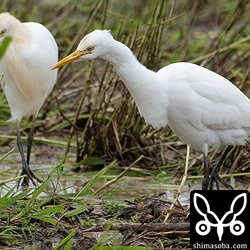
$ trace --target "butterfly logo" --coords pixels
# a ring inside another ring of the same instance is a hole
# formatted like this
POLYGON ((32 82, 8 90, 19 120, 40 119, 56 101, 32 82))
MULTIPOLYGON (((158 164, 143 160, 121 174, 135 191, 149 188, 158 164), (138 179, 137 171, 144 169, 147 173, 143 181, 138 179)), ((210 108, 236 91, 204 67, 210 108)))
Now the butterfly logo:
POLYGON ((243 212, 246 207, 247 203, 247 197, 246 193, 240 194, 234 198, 231 204, 230 209, 223 215, 221 219, 212 211, 211 212, 210 206, 206 198, 202 195, 195 192, 193 200, 194 206, 196 210, 203 218, 203 219, 196 223, 195 229, 198 234, 202 236, 208 235, 212 227, 217 228, 217 234, 220 242, 221 242, 225 227, 229 227, 231 233, 236 236, 243 234, 245 230, 245 226, 242 221, 238 220, 237 221, 237 217, 243 212), (243 199, 243 205, 239 210, 240 200, 243 199), (201 206, 199 208, 198 202, 201 206))

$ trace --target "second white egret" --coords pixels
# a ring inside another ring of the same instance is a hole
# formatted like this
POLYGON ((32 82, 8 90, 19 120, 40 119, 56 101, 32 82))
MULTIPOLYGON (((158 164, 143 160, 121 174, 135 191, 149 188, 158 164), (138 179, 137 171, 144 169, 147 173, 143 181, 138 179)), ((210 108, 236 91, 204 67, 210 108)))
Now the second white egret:
POLYGON ((46 27, 38 23, 32 22, 21 22, 9 13, 2 13, 0 16, 0 42, 5 37, 11 37, 12 39, 0 63, 0 74, 4 76, 1 84, 9 105, 11 113, 11 120, 17 122, 17 144, 21 155, 22 163, 22 171, 21 175, 26 175, 21 186, 28 186, 29 178, 35 186, 35 180, 39 180, 33 173, 29 167, 31 147, 33 142, 34 126, 35 119, 40 109, 47 97, 50 93, 56 81, 57 71, 51 71, 51 67, 58 61, 58 50, 57 45, 52 35, 46 27), (33 123, 28 140, 27 156, 25 159, 23 148, 23 144, 20 133, 20 120, 25 117, 32 117, 33 123))

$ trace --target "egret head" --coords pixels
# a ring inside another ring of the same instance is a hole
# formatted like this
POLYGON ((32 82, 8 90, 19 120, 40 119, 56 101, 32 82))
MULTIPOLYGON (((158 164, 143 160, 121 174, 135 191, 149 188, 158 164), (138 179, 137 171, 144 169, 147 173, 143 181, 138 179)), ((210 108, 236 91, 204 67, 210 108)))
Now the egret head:
POLYGON ((52 69, 55 69, 60 67, 71 62, 85 60, 89 60, 97 58, 102 58, 105 54, 109 52, 109 47, 108 45, 113 41, 113 37, 110 32, 109 30, 95 30, 84 37, 80 42, 78 46, 76 51, 59 61, 52 69))
POLYGON ((5 37, 7 36, 10 37, 14 37, 15 35, 15 30, 18 25, 19 23, 20 25, 20 21, 10 14, 8 13, 1 13, 0 16, 0 40, 5 37))

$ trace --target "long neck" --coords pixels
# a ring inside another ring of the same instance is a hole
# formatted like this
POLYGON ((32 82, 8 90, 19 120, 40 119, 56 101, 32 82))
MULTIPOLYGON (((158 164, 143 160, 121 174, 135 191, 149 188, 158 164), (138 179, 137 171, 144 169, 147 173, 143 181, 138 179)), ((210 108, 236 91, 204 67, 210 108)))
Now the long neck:
POLYGON ((112 48, 112 54, 107 54, 103 59, 107 60, 112 63, 116 71, 121 78, 133 97, 140 110, 141 103, 151 95, 151 93, 147 91, 147 86, 153 84, 155 73, 147 68, 139 62, 133 54, 131 50, 125 45, 113 39, 112 48))
POLYGON ((112 49, 112 53, 111 57, 110 54, 107 59, 109 61, 112 63, 119 76, 120 76, 133 96, 137 94, 136 90, 139 84, 144 86, 151 83, 152 83, 149 79, 154 78, 155 72, 152 71, 148 69, 138 61, 129 48, 125 45, 115 40, 113 40, 112 49))
POLYGON ((160 99, 162 89, 158 86, 159 82, 157 79, 157 73, 148 69, 138 61, 129 48, 125 45, 115 40, 111 43, 110 46, 112 53, 109 53, 103 56, 103 60, 104 59, 112 63, 115 69, 130 92, 133 98, 136 103, 140 113, 145 119, 147 123, 153 126, 158 128, 163 127, 167 125, 167 118, 166 113, 167 107, 162 107, 160 99))

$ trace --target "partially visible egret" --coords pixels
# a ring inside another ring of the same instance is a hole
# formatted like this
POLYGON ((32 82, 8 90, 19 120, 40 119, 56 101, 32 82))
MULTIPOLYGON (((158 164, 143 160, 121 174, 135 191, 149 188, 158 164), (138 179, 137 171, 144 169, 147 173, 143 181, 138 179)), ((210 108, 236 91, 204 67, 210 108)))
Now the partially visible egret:
POLYGON ((31 148, 33 140, 34 128, 34 123, 38 113, 45 100, 51 91, 56 81, 57 71, 51 71, 51 67, 58 61, 58 50, 57 45, 52 35, 46 27, 38 23, 32 22, 21 22, 13 16, 8 13, 2 13, 0 16, 0 41, 5 37, 11 37, 12 40, 0 63, 0 74, 4 76, 1 85, 8 101, 11 113, 11 117, 10 121, 17 121, 17 145, 21 154, 22 164, 22 170, 21 175, 26 175, 21 186, 28 186, 29 178, 34 185, 40 180, 34 175, 29 166, 31 148), (28 139, 27 158, 24 157, 23 144, 20 133, 20 120, 25 117, 32 117, 33 122, 28 139))
POLYGON ((114 39, 109 31, 105 30, 96 30, 85 36, 79 43, 77 50, 60 61, 52 68, 54 69, 74 61, 88 60, 99 58, 106 60, 113 64, 115 69, 127 87, 136 103, 140 113, 145 118, 146 122, 156 128, 161 128, 169 125, 170 127, 181 140, 188 144, 196 150, 203 152, 205 169, 202 187, 204 189, 212 188, 214 180, 216 184, 218 190, 220 180, 226 187, 230 187, 225 181, 220 178, 218 172, 223 161, 233 145, 245 145, 250 135, 250 100, 235 86, 229 81, 223 77, 209 70, 197 65, 185 62, 173 63, 155 72, 148 69, 144 66, 140 64, 128 47, 114 39), (211 178, 209 178, 208 157, 208 151, 210 146, 217 147, 224 144, 227 147, 221 159, 211 173, 211 178))

